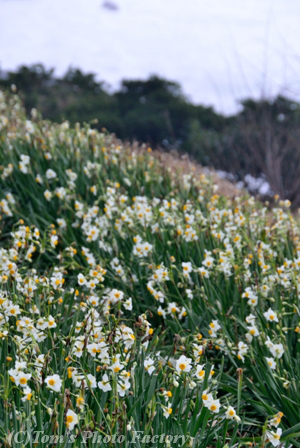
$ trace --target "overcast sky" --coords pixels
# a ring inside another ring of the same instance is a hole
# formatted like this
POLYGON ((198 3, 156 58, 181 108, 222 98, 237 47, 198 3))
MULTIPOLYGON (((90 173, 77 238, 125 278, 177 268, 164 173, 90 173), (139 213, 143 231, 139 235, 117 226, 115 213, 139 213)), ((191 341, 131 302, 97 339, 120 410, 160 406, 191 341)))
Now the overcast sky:
POLYGON ((15 69, 18 65, 42 62, 48 67, 56 67, 56 74, 63 74, 70 65, 96 73, 98 78, 106 81, 115 88, 122 78, 144 78, 154 73, 180 82, 186 95, 194 102, 212 105, 220 112, 230 113, 236 110, 238 100, 248 95, 274 94, 278 91, 300 97, 300 1, 295 0, 110 0, 120 8, 116 12, 103 7, 104 0, 0 0, 0 67, 4 70, 15 69))

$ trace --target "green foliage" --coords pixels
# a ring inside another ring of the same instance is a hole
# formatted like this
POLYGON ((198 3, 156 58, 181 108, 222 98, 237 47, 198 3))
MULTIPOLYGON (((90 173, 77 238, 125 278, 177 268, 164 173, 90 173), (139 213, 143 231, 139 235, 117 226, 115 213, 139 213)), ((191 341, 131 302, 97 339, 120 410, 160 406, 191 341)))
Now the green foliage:
MULTIPOLYGON (((100 436, 125 436, 124 448, 133 442, 135 431, 142 431, 144 436, 164 436, 160 442, 134 441, 138 448, 170 446, 165 436, 185 436, 183 447, 205 448, 244 447, 299 446, 300 366, 300 307, 299 303, 300 225, 289 211, 290 203, 286 200, 270 211, 248 196, 229 199, 217 193, 211 179, 169 171, 148 152, 122 144, 112 136, 92 129, 89 125, 54 124, 40 119, 37 112, 28 122, 17 98, 0 94, 0 366, 0 439, 6 448, 13 431, 32 434, 26 446, 34 448, 36 431, 66 438, 57 445, 62 448, 83 446, 85 430, 100 436), (66 439, 69 435, 76 436, 73 444, 66 439)), ((117 442, 94 441, 94 437, 85 445, 90 448, 114 446, 117 442)), ((204 132, 195 124, 193 131, 197 137, 204 132)))

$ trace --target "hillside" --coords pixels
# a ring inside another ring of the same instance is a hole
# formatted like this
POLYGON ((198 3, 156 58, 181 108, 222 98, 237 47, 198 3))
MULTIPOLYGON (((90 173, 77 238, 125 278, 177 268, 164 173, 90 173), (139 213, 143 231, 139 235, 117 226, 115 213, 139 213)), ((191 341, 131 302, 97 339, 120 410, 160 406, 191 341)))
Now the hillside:
POLYGON ((91 129, 89 125, 56 124, 41 120, 36 110, 28 121, 17 97, 0 94, 0 205, 1 211, 0 234, 0 436, 3 443, 16 442, 15 433, 30 447, 41 446, 41 434, 49 446, 80 447, 85 440, 88 447, 121 446, 186 447, 299 446, 300 365, 299 326, 300 225, 290 212, 288 201, 279 201, 271 211, 248 195, 227 190, 224 182, 217 185, 197 167, 190 169, 189 163, 147 150, 119 144, 113 136, 91 129))

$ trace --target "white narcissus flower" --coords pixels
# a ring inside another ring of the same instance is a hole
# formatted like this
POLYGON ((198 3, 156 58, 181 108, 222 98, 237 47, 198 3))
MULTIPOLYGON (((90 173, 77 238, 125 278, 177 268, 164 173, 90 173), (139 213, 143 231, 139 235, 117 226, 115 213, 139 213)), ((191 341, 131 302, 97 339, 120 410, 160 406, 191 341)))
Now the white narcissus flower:
POLYGON ((278 426, 281 422, 282 416, 283 418, 283 414, 280 410, 270 421, 270 425, 275 426, 277 428, 278 426))
POLYGON ((276 432, 272 431, 268 431, 266 434, 267 439, 269 440, 274 447, 277 447, 280 443, 280 438, 282 433, 282 429, 278 427, 276 432))
POLYGON ((206 267, 207 268, 212 268, 214 262, 214 258, 210 256, 207 256, 202 263, 202 265, 206 267))
POLYGON ((98 386, 103 392, 107 392, 112 390, 111 386, 109 382, 109 378, 107 374, 104 374, 101 381, 98 382, 98 386))
POLYGON ((220 400, 216 399, 211 401, 210 402, 207 407, 210 411, 214 413, 218 413, 220 408, 220 400))
POLYGON ((63 187, 59 187, 55 189, 55 193, 58 198, 62 200, 66 198, 67 193, 66 189, 63 187))
POLYGON ((256 326, 255 325, 251 325, 253 326, 247 327, 247 328, 249 332, 250 335, 255 337, 259 336, 259 332, 256 326))
POLYGON ((45 189, 44 196, 47 201, 51 201, 51 200, 53 196, 52 192, 47 189, 46 191, 45 189))
POLYGON ((193 293, 191 289, 186 289, 186 293, 188 298, 191 300, 193 299, 193 293))
POLYGON ((131 311, 133 307, 132 304, 132 299, 131 297, 127 299, 123 304, 124 308, 127 310, 131 311))
POLYGON ((273 343, 270 339, 268 335, 267 338, 265 342, 265 344, 270 350, 271 346, 272 348, 274 344, 273 343))
POLYGON ((47 319, 47 324, 48 328, 55 328, 57 325, 53 317, 50 315, 47 319))
POLYGON ((147 371, 149 374, 150 375, 155 371, 154 362, 154 360, 150 358, 147 358, 144 362, 144 367, 147 371))
POLYGON ((117 386, 117 391, 120 396, 120 397, 124 397, 126 392, 130 387, 130 382, 127 380, 123 381, 118 381, 117 386))
POLYGON ((184 273, 190 273, 192 270, 192 266, 191 262, 182 262, 182 266, 184 273))
POLYGON ((114 303, 117 303, 123 300, 124 292, 121 291, 116 289, 114 289, 110 291, 109 296, 110 300, 114 303))
POLYGON ((278 322, 278 318, 276 313, 270 308, 269 307, 268 312, 267 310, 264 314, 264 318, 265 317, 267 321, 274 322, 278 322))
POLYGON ((170 403, 167 403, 167 406, 163 406, 163 414, 166 419, 168 419, 172 413, 173 411, 170 403))
POLYGON ((67 223, 66 223, 65 219, 58 219, 56 220, 58 224, 61 229, 65 229, 67 227, 67 223))
POLYGON ((75 425, 78 423, 78 417, 76 413, 69 409, 66 414, 66 425, 69 431, 73 430, 75 425))
POLYGON ((27 401, 30 401, 32 397, 32 390, 28 387, 27 387, 23 389, 24 396, 20 399, 24 402, 27 401))
POLYGON ((176 303, 174 302, 170 302, 168 305, 167 312, 170 314, 175 314, 180 311, 176 303))
POLYGON ((56 392, 59 392, 61 388, 62 384, 62 381, 59 375, 55 374, 54 375, 46 377, 45 382, 48 388, 56 392))
POLYGON ((86 280, 84 276, 82 275, 84 274, 79 273, 77 279, 78 277, 78 284, 82 286, 86 284, 86 280))
POLYGON ((243 357, 243 355, 247 353, 248 349, 248 346, 244 343, 241 341, 238 344, 238 358, 243 357))
POLYGON ((197 369, 195 373, 195 376, 201 381, 203 381, 205 377, 205 375, 204 364, 202 365, 197 365, 197 369))
POLYGON ((96 278, 94 278, 92 279, 87 282, 86 281, 86 286, 92 290, 93 290, 97 287, 96 286, 99 282, 100 281, 96 278))
POLYGON ((197 269, 197 271, 202 277, 209 278, 209 272, 203 267, 201 267, 197 269))
POLYGON ((17 376, 15 378, 15 383, 18 387, 20 385, 22 387, 26 388, 27 386, 28 381, 31 377, 32 376, 31 374, 27 374, 23 372, 19 372, 17 376))
POLYGON ((282 344, 281 343, 279 344, 273 344, 271 348, 270 346, 270 351, 272 355, 276 358, 280 359, 282 356, 284 352, 284 349, 282 344))
POLYGON ((86 347, 88 351, 91 355, 92 356, 94 357, 98 354, 96 353, 100 353, 100 351, 99 344, 95 343, 90 343, 92 344, 88 344, 86 347))
POLYGON ((78 340, 77 340, 74 345, 73 350, 73 354, 78 358, 79 358, 83 355, 83 351, 84 343, 82 341, 78 340))
POLYGON ((51 245, 54 249, 56 247, 58 243, 58 239, 57 235, 51 235, 51 245))
POLYGON ((51 169, 48 169, 46 172, 46 178, 49 180, 53 179, 57 177, 57 175, 55 171, 51 169))
POLYGON ((117 374, 125 367, 121 364, 120 363, 119 359, 111 365, 110 368, 115 374, 117 374))
POLYGON ((226 412, 226 418, 229 419, 234 419, 239 422, 241 420, 239 416, 236 415, 236 413, 235 409, 231 406, 229 406, 226 412))
MULTIPOLYGON (((34 133, 34 128, 33 124, 30 120, 26 120, 25 126, 26 130, 29 134, 34 133)), ((21 158, 22 160, 22 156, 24 157, 28 157, 29 159, 29 156, 26 156, 22 155, 21 154, 21 158)))
POLYGON ((201 398, 202 398, 204 406, 207 407, 209 407, 209 405, 213 400, 213 396, 210 392, 209 394, 207 389, 203 391, 202 394, 201 398))
POLYGON ((21 313, 20 309, 18 305, 11 305, 6 308, 5 313, 8 316, 16 316, 21 313))
POLYGON ((253 326, 255 325, 255 321, 256 317, 252 314, 248 315, 245 319, 245 320, 249 325, 253 326))
POLYGON ((37 183, 42 184, 43 182, 42 177, 38 174, 37 174, 35 179, 37 183))
POLYGON ((265 358, 267 362, 267 363, 272 370, 275 370, 276 368, 276 363, 274 359, 275 358, 270 357, 269 359, 269 357, 265 357, 265 358))
POLYGON ((93 295, 94 296, 90 296, 88 299, 88 302, 93 306, 98 306, 99 300, 99 298, 93 295))
POLYGON ((87 386, 90 388, 96 388, 97 386, 96 379, 92 374, 88 374, 87 377, 87 386))
POLYGON ((257 305, 258 301, 258 300, 257 296, 252 296, 252 298, 251 296, 247 302, 250 306, 255 307, 257 305))
POLYGON ((183 354, 176 362, 176 368, 177 372, 181 373, 182 372, 190 372, 191 368, 192 368, 191 363, 192 359, 190 358, 186 358, 183 354))
POLYGON ((166 317, 166 313, 164 309, 160 306, 159 306, 157 310, 157 313, 158 315, 163 317, 164 318, 166 317))
POLYGON ((142 245, 142 254, 143 256, 147 256, 149 252, 151 252, 153 247, 152 245, 146 242, 142 245))
POLYGON ((217 331, 222 328, 221 327, 218 322, 217 320, 213 320, 209 325, 210 329, 209 328, 209 333, 211 337, 217 337, 217 331))
POLYGON ((30 162, 30 157, 26 155, 22 154, 21 155, 20 157, 21 161, 19 163, 19 169, 25 174, 29 173, 28 172, 28 168, 27 166, 30 162))

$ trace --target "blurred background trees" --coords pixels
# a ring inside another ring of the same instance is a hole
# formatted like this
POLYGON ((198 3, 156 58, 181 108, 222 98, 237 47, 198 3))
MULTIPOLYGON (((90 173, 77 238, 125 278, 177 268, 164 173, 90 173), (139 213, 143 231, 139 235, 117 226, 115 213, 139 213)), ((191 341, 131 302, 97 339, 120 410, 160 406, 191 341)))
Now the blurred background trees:
MULTIPOLYGON (((23 100, 28 116, 32 108, 37 108, 45 118, 60 122, 66 120, 73 124, 77 122, 90 122, 97 119, 92 125, 100 129, 105 128, 124 140, 136 140, 146 142, 154 147, 161 147, 167 150, 175 149, 187 153, 200 164, 224 171, 227 176, 239 181, 251 176, 265 180, 269 186, 268 194, 277 194, 292 201, 296 207, 300 205, 300 104, 290 99, 280 96, 272 100, 266 99, 259 100, 247 99, 241 102, 241 111, 233 116, 227 117, 215 112, 213 108, 193 104, 185 97, 179 84, 153 75, 148 80, 124 80, 118 90, 113 92, 105 82, 97 81, 95 75, 71 67, 63 77, 54 76, 54 69, 47 69, 40 64, 29 66, 21 66, 16 72, 0 73, 0 87, 10 89, 13 84, 17 86, 17 91, 23 100)), ((256 188, 253 184, 250 188, 254 194, 256 188)))

